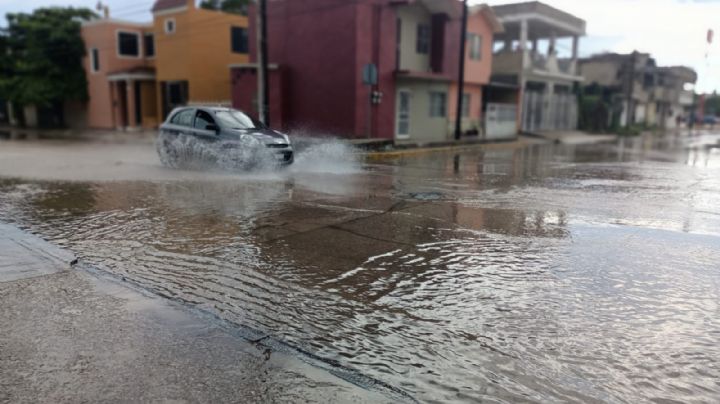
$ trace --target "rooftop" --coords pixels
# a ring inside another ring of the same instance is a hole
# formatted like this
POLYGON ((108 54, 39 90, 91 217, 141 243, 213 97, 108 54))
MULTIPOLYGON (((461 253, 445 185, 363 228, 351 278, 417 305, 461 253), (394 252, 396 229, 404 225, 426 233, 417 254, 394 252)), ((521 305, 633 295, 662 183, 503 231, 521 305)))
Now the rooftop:
POLYGON ((188 4, 188 0, 156 0, 151 10, 153 12, 177 8, 185 6, 188 4))
POLYGON ((533 2, 517 3, 495 6, 491 7, 498 19, 505 26, 505 33, 495 36, 500 40, 507 38, 516 39, 520 37, 520 27, 523 20, 528 21, 529 30, 528 35, 529 40, 549 38, 553 35, 557 37, 582 36, 586 34, 586 22, 578 17, 540 2, 534 0, 533 2))
POLYGON ((494 33, 500 33, 504 31, 504 27, 497 17, 492 8, 485 4, 480 4, 469 7, 469 11, 471 15, 482 14, 490 25, 494 33))

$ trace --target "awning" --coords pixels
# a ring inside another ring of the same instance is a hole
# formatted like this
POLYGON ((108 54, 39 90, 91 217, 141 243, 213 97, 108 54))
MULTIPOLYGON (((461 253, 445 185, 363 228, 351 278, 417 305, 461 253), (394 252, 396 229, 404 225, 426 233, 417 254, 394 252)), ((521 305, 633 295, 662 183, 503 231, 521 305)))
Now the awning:
POLYGON ((137 67, 129 69, 108 73, 107 77, 108 81, 124 81, 128 80, 141 81, 155 80, 156 76, 155 73, 155 69, 152 67, 137 67))

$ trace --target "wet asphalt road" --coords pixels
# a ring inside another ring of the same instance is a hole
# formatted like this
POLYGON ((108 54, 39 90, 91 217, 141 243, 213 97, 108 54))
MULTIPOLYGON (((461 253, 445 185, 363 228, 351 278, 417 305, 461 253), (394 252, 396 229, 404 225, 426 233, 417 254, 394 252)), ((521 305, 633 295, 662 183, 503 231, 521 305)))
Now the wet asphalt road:
MULTIPOLYGON (((341 364, 395 386, 421 401, 456 402, 661 402, 717 402, 720 398, 720 157, 719 135, 707 134, 690 138, 666 137, 627 139, 611 144, 577 146, 537 145, 434 154, 384 162, 353 163, 346 149, 336 144, 319 145, 298 155, 298 163, 288 171, 239 175, 163 170, 144 145, 97 172, 69 162, 63 169, 31 172, 40 179, 19 178, 14 172, 0 180, 0 221, 13 223, 73 251, 85 262, 163 296, 206 310, 232 323, 265 333, 310 353, 341 364)), ((42 149, 49 157, 59 151, 42 149)))

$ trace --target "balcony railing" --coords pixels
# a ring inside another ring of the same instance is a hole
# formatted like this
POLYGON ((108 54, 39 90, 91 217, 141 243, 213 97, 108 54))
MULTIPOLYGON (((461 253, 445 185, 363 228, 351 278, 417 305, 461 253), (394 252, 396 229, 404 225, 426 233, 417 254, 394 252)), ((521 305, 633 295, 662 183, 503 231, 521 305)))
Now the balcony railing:
MULTIPOLYGON (((527 60, 525 69, 532 69, 545 72, 568 75, 577 75, 576 64, 571 59, 558 59, 555 55, 548 56, 527 51, 527 60)), ((493 73, 497 74, 502 73, 517 73, 523 70, 523 63, 522 52, 517 50, 513 51, 502 50, 497 52, 493 56, 493 73)))

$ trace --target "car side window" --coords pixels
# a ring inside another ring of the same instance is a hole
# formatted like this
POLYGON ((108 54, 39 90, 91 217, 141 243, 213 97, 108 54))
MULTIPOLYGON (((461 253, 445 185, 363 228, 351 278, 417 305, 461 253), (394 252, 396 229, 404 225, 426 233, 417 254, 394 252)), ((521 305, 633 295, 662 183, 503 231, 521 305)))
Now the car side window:
POLYGON ((195 117, 194 128, 203 130, 207 130, 208 125, 215 125, 214 120, 210 114, 202 110, 198 110, 195 117))
POLYGON ((193 119, 194 115, 194 110, 190 109, 180 111, 173 116, 170 122, 177 125, 188 126, 192 126, 193 119))

